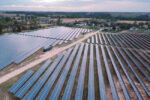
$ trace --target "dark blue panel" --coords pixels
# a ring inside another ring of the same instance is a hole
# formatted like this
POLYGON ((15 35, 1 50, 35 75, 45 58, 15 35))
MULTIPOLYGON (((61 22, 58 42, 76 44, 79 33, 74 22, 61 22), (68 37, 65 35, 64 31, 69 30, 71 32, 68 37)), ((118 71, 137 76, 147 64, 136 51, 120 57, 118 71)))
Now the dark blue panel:
POLYGON ((94 60, 93 56, 94 58, 94 53, 93 48, 94 50, 93 44, 90 44, 90 52, 89 65, 89 71, 88 84, 88 100, 95 100, 95 88, 94 85, 95 87, 94 82, 94 60))
MULTIPOLYGON (((14 63, 18 64, 20 63, 27 58, 37 51, 41 48, 45 46, 45 45, 49 45, 54 46, 58 44, 66 43, 69 41, 65 41, 66 40, 71 40, 76 36, 80 34, 79 29, 79 28, 60 27, 52 27, 54 28, 43 29, 30 32, 26 32, 17 34, 7 35, 0 36, 0 44, 1 49, 0 50, 0 70, 1 70, 10 64, 14 62, 14 63), (60 40, 63 39, 64 41, 62 41, 60 40)), ((82 29, 82 31, 86 31, 86 29, 82 29)))
POLYGON ((44 87, 41 91, 37 98, 35 99, 40 100, 45 100, 47 96, 48 95, 51 88, 57 78, 57 77, 59 74, 62 68, 66 62, 72 50, 72 48, 70 48, 66 53, 62 60, 61 61, 58 66, 55 70, 51 76, 51 78, 50 76, 47 82, 44 86, 44 87))
POLYGON ((15 94, 20 87, 21 89, 21 87, 31 76, 34 72, 35 71, 30 70, 28 71, 15 83, 8 91, 14 94, 14 92, 15 94))
POLYGON ((112 63, 117 76, 119 80, 121 86, 123 90, 124 95, 126 99, 127 100, 131 100, 131 98, 128 92, 122 77, 119 70, 118 71, 118 66, 115 61, 114 59, 115 59, 112 55, 111 50, 110 52, 110 47, 109 49, 107 45, 106 47, 107 51, 110 57, 112 63))
POLYGON ((84 85, 85 73, 86 65, 87 61, 88 49, 88 44, 86 44, 84 51, 84 53, 81 66, 80 71, 78 82, 77 88, 75 96, 75 100, 82 100, 83 96, 84 85))
POLYGON ((98 72, 99 84, 100 96, 101 100, 106 100, 107 99, 105 86, 103 74, 102 65, 100 60, 100 56, 101 56, 99 52, 99 48, 97 44, 96 47, 96 59, 98 72))
MULTIPOLYGON (((140 93, 134 82, 130 76, 130 75, 127 70, 124 63, 123 62, 121 58, 113 47, 112 48, 112 49, 120 64, 122 68, 128 79, 136 94, 139 100, 143 100, 143 98, 140 93)), ((120 49, 117 50, 122 54, 120 49)))
POLYGON ((69 79, 67 85, 65 89, 65 91, 63 95, 62 100, 70 100, 71 98, 70 99, 72 91, 74 84, 74 82, 76 74, 79 64, 81 56, 83 50, 84 44, 81 44, 80 48, 74 63, 73 68, 69 77, 69 79))
POLYGON ((0 41, 4 41, 2 42, 0 42, 0 49, 1 47, 0 52, 0 70, 2 69, 13 62, 18 56, 22 55, 26 52, 30 52, 35 48, 39 47, 40 45, 40 48, 44 46, 42 44, 46 42, 47 41, 49 40, 41 38, 28 37, 19 35, 14 35, 14 34, 12 35, 5 35, 0 37, 0 41))
POLYGON ((57 83, 49 99, 50 100, 57 100, 58 98, 64 83, 67 75, 72 63, 73 63, 74 58, 79 47, 79 45, 76 45, 76 46, 73 51, 73 52, 70 57, 61 75, 58 81, 57 82, 57 83))
POLYGON ((108 59, 106 55, 106 53, 104 48, 105 47, 101 45, 101 48, 103 57, 106 70, 108 78, 110 85, 112 93, 113 99, 114 100, 119 100, 119 99, 116 88, 114 81, 114 80, 111 73, 109 64, 108 59))
POLYGON ((49 60, 45 62, 39 70, 35 73, 34 74, 21 88, 16 92, 15 96, 21 99, 26 93, 30 88, 36 81, 40 76, 46 69, 49 65, 51 62, 50 60, 49 60))
MULTIPOLYGON (((133 50, 129 49, 129 50, 140 62, 150 73, 150 66, 149 66, 139 57, 137 55, 133 50)), ((149 78, 149 80, 150 80, 150 79, 149 78)))
POLYGON ((53 63, 44 73, 32 88, 28 94, 24 97, 24 100, 33 100, 34 99, 36 95, 39 91, 48 78, 51 74, 55 68, 59 63, 63 56, 63 54, 60 54, 53 63))
MULTIPOLYGON (((140 77, 137 72, 134 68, 129 61, 128 62, 126 57, 125 57, 126 56, 122 53, 126 61, 128 65, 136 77, 141 84, 148 95, 150 96, 150 92, 146 85, 145 84, 140 77)), ((148 80, 149 78, 149 77, 139 65, 138 65, 136 61, 135 63, 135 61, 132 57, 131 60, 133 60, 135 64, 139 66, 136 66, 139 68, 141 72, 145 75, 147 75, 148 80)), ((123 49, 126 53, 127 55, 131 57, 128 52, 124 49, 123 49)), ((146 77, 147 76, 145 76, 145 77, 146 77)))

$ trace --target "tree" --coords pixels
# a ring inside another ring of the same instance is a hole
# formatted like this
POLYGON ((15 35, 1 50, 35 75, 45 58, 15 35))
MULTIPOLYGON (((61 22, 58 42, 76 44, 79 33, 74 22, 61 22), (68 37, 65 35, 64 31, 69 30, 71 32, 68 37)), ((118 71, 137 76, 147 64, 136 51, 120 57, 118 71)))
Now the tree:
POLYGON ((3 24, 0 20, 0 35, 2 33, 3 25, 3 24))
POLYGON ((57 24, 58 25, 62 24, 60 23, 62 22, 60 17, 58 17, 57 24))

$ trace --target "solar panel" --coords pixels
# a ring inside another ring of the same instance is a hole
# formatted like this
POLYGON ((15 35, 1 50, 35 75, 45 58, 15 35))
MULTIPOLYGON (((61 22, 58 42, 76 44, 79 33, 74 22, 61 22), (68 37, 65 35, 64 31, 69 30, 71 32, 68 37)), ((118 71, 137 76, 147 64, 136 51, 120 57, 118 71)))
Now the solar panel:
POLYGON ((113 99, 115 100, 119 100, 119 99, 116 88, 113 77, 112 76, 108 62, 108 60, 106 59, 108 59, 105 52, 104 46, 101 45, 101 48, 103 57, 106 70, 108 77, 108 78, 110 85, 112 93, 113 99))
POLYGON ((71 99, 71 95, 74 83, 76 74, 79 64, 81 57, 82 52, 83 50, 84 44, 82 43, 79 49, 79 51, 76 58, 74 63, 73 68, 69 77, 69 79, 67 85, 65 89, 65 91, 63 95, 62 100, 70 100, 71 99))
MULTIPOLYGON (((121 65, 121 66, 125 73, 127 77, 135 92, 139 100, 143 100, 143 98, 140 93, 135 84, 130 76, 130 75, 127 70, 124 63, 123 64, 123 60, 122 62, 119 56, 114 49, 113 47, 112 49, 116 56, 118 60, 121 65)), ((118 48, 117 48, 120 53, 122 56, 123 57, 121 50, 118 48)), ((124 59, 126 59, 125 57, 124 59)))
POLYGON ((106 100, 107 98, 106 94, 106 90, 104 80, 102 68, 101 59, 100 61, 100 56, 101 56, 99 52, 99 48, 97 44, 95 45, 96 47, 96 60, 98 72, 99 84, 100 96, 101 100, 106 100))
POLYGON ((73 63, 73 60, 79 47, 79 45, 76 45, 67 63, 66 64, 66 65, 57 83, 49 99, 50 100, 57 100, 60 93, 65 80, 67 75, 72 63, 73 63))
POLYGON ((88 51, 88 47, 89 47, 87 43, 84 50, 84 52, 81 66, 80 71, 78 82, 77 88, 75 96, 75 100, 82 100, 83 96, 84 83, 85 73, 86 66, 87 60, 88 51))
POLYGON ((127 54, 130 59, 137 67, 145 77, 148 81, 150 81, 150 77, 148 75, 140 65, 138 61, 137 63, 137 60, 132 57, 126 49, 123 49, 123 51, 127 54))
POLYGON ((129 50, 140 62, 140 64, 141 62, 143 66, 149 71, 150 71, 150 67, 140 58, 139 58, 135 52, 133 50, 129 49, 129 50))
POLYGON ((15 95, 16 97, 21 99, 29 89, 35 82, 46 69, 49 65, 51 62, 51 60, 47 60, 37 72, 36 71, 32 77, 30 77, 30 79, 16 92, 15 95))
POLYGON ((28 70, 15 84, 8 90, 9 92, 15 94, 20 87, 33 75, 34 71, 30 70, 28 70))
POLYGON ((49 78, 47 82, 44 86, 43 88, 36 99, 39 100, 45 100, 49 92, 57 78, 57 77, 62 69, 62 68, 66 62, 72 50, 72 48, 68 49, 68 50, 65 55, 62 59, 58 66, 53 73, 49 78))
POLYGON ((107 45, 106 48, 112 63, 115 70, 117 76, 119 80, 121 86, 123 90, 123 92, 125 96, 126 100, 130 100, 131 98, 128 92, 122 77, 120 71, 118 69, 118 65, 116 64, 114 59, 116 59, 112 56, 112 52, 111 54, 109 47, 107 45))
MULTIPOLYGON (((137 72, 131 64, 127 59, 124 54, 120 51, 125 60, 132 71, 138 80, 141 84, 148 95, 150 96, 150 94, 149 90, 145 84, 139 76, 137 72)), ((127 52, 126 51, 126 53, 127 53, 127 52)))
POLYGON ((88 100, 95 100, 95 93, 94 80, 94 60, 93 56, 94 58, 94 53, 93 48, 94 50, 93 44, 90 44, 90 52, 89 65, 89 71, 88 84, 88 100))
MULTIPOLYGON (((35 31, 30 32, 26 32, 17 34, 6 35, 0 36, 0 41, 4 41, 0 43, 1 48, 0 51, 0 70, 4 69, 4 68, 13 63, 19 64, 27 58, 42 48, 46 45, 56 46, 58 44, 66 43, 69 41, 67 40, 72 40, 75 38, 77 38, 81 33, 77 30, 79 30, 78 28, 60 27, 55 27, 53 28, 43 29, 35 31)), ((83 32, 87 30, 83 29, 83 32)))
POLYGON ((60 54, 56 59, 51 65, 44 73, 32 88, 28 94, 24 97, 24 100, 33 100, 34 99, 36 95, 39 91, 48 78, 59 63, 63 56, 63 54, 60 54))

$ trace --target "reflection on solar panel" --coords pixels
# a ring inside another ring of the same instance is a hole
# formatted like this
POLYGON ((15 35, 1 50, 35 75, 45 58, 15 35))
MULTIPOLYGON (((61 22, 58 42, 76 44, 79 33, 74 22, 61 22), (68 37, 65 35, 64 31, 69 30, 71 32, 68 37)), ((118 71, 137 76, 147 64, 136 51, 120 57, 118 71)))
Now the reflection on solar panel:
POLYGON ((67 43, 67 42, 79 37, 78 36, 82 33, 80 32, 90 32, 93 30, 89 29, 76 28, 60 27, 55 27, 53 28, 43 29, 36 31, 22 33, 18 34, 8 35, 0 36, 0 44, 1 49, 0 50, 0 70, 4 69, 7 66, 13 63, 18 64, 19 64, 27 58, 42 48, 52 46, 60 45, 63 43, 67 43))
POLYGON ((90 46, 90 52, 89 65, 89 71, 88 84, 88 100, 95 100, 95 93, 94 80, 94 57, 93 59, 94 55, 93 48, 94 50, 93 45, 92 43, 90 46))
MULTIPOLYGON (((54 100, 60 99, 67 100, 101 100, 108 100, 106 99, 120 100, 124 99, 125 100, 148 100, 150 97, 150 93, 149 72, 148 68, 150 68, 148 57, 142 52, 147 52, 140 49, 134 48, 125 48, 130 47, 129 44, 125 43, 120 44, 121 39, 117 39, 119 35, 110 35, 106 34, 104 35, 100 34, 96 37, 97 38, 93 37, 93 43, 83 43, 67 50, 67 51, 64 55, 62 54, 48 67, 44 69, 43 73, 38 75, 39 78, 34 78, 36 73, 38 73, 41 68, 33 74, 30 78, 25 80, 26 73, 16 84, 21 80, 26 82, 19 86, 20 88, 15 91, 15 96, 22 99, 29 100, 34 100, 32 99, 41 100, 47 100, 45 99, 54 100), (27 86, 30 88, 22 89, 27 86), (30 83, 28 81, 33 85, 25 85, 30 83), (103 43, 103 45, 99 44, 99 43, 103 43), (112 45, 116 43, 118 45, 112 45), (21 95, 16 95, 20 93, 21 95), (107 44, 104 42, 107 41, 107 44), (97 41, 98 43, 94 43, 97 41), (124 47, 121 46, 126 46, 124 47)), ((14 88, 18 86, 13 84, 9 91, 14 88)))
POLYGON ((98 45, 96 43, 96 58, 98 73, 99 82, 99 86, 100 96, 101 100, 106 100, 107 96, 106 98, 106 89, 105 86, 106 88, 104 81, 103 73, 102 68, 102 64, 100 58, 100 54, 98 45))
POLYGON ((7 66, 8 65, 15 61, 18 63, 24 59, 28 56, 32 54, 32 53, 36 51, 40 48, 46 43, 50 40, 43 38, 26 37, 19 35, 6 35, 1 37, 0 36, 0 41, 2 41, 4 42, 0 42, 0 48, 1 46, 0 52, 1 56, 0 54, 0 70, 7 66))

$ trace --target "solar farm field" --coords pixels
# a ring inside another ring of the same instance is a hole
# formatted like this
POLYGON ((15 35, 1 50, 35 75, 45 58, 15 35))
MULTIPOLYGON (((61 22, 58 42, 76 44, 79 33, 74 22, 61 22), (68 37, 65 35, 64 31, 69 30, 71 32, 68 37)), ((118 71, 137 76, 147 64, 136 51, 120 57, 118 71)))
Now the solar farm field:
POLYGON ((76 39, 83 33, 81 32, 85 32, 87 33, 93 31, 90 29, 75 28, 61 27, 54 27, 52 28, 44 29, 36 31, 30 32, 21 33, 17 34, 6 35, 0 36, 0 56, 0 70, 4 69, 4 68, 13 63, 18 64, 19 64, 27 58, 29 57, 42 48, 46 48, 50 46, 55 47, 53 46, 64 44, 62 43, 66 43, 74 39, 76 39))
POLYGON ((103 34, 103 33, 101 34, 97 34, 87 40, 88 43, 90 43, 106 45, 114 46, 126 48, 138 49, 143 50, 150 50, 150 35, 146 35, 142 34, 143 35, 137 34, 124 34, 126 33, 120 34, 115 34, 107 33, 103 34))
POLYGON ((148 46, 149 36, 141 35, 119 34, 113 34, 99 33, 94 36, 88 39, 87 39, 86 43, 78 44, 74 47, 67 50, 65 54, 61 53, 54 61, 48 60, 36 71, 34 72, 30 70, 17 81, 8 91, 17 98, 27 100, 77 100, 132 100, 149 100, 150 96, 150 58, 148 46), (143 37, 139 38, 138 37, 143 37))
POLYGON ((55 27, 53 28, 44 29, 40 30, 31 32, 20 33, 19 35, 31 36, 36 37, 47 38, 52 39, 56 39, 66 41, 73 40, 74 38, 78 38, 79 35, 83 32, 88 32, 86 33, 93 31, 90 29, 74 28, 64 27, 55 27))

